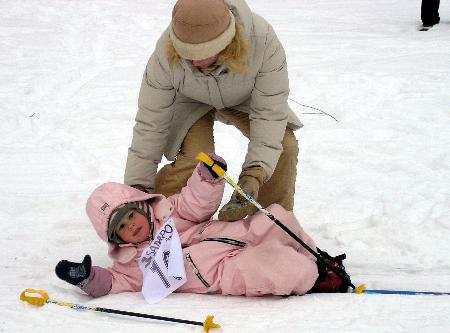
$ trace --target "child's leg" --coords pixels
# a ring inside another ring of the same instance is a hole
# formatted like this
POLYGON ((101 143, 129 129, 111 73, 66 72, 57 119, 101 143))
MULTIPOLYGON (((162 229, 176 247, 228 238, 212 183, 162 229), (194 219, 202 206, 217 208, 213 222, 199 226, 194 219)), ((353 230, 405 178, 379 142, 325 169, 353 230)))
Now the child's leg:
MULTIPOLYGON (((293 213, 293 212, 285 210, 284 208, 278 205, 274 204, 269 206, 268 209, 278 220, 288 228, 307 245, 313 250, 316 251, 316 246, 314 242, 310 236, 304 231, 299 222, 293 213)), ((272 224, 271 237, 278 240, 282 243, 291 246, 301 253, 305 255, 311 259, 315 261, 315 257, 311 254, 300 244, 289 235, 277 225, 267 217, 264 215, 267 222, 272 224)), ((264 241, 270 240, 269 238, 265 238, 264 241)))
MULTIPOLYGON (((196 242, 212 237, 215 238, 222 237, 242 241, 251 246, 256 246, 262 243, 270 241, 276 241, 279 243, 290 246, 314 260, 316 259, 296 241, 264 214, 259 212, 254 215, 244 220, 240 220, 232 223, 228 222, 215 221, 203 229, 196 242)), ((286 210, 278 204, 274 204, 268 207, 269 211, 305 243, 314 250, 316 250, 315 244, 309 235, 307 235, 292 212, 286 210)))
POLYGON ((258 246, 246 249, 237 256, 230 258, 225 258, 220 279, 220 286, 222 294, 229 295, 235 295, 258 296, 271 294, 272 295, 303 295, 312 288, 318 276, 317 266, 312 260, 288 246, 284 246, 276 242, 267 242, 258 246))

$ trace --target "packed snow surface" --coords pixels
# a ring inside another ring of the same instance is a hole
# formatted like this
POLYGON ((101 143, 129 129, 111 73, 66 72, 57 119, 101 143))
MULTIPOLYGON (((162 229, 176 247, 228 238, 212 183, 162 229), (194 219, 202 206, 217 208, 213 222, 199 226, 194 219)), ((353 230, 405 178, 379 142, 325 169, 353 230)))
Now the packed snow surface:
MULTIPOLYGON (((0 331, 5 332, 175 332, 199 332, 199 327, 72 310, 51 304, 38 308, 19 301, 19 292, 28 287, 46 290, 56 300, 200 321, 210 314, 223 325, 222 332, 450 332, 450 296, 396 296, 341 294, 253 298, 187 294, 174 294, 155 306, 147 304, 140 293, 128 293, 92 299, 54 276, 54 266, 61 258, 79 262, 87 252, 91 254, 96 265, 110 265, 106 250, 90 225, 84 211, 85 200, 96 186, 107 181, 122 181, 128 147, 130 143, 142 73, 156 41, 169 22, 174 1, 4 0, 0 2, 0 180, 2 240, 0 244, 0 331)), ((450 2, 441 3, 441 23, 427 32, 420 32, 420 1, 400 0, 315 0, 288 0, 272 2, 252 0, 248 4, 273 25, 286 50, 291 88, 290 103, 305 126, 296 133, 300 144, 295 213, 320 247, 333 254, 347 253, 346 264, 355 284, 366 283, 369 288, 440 291, 450 290, 450 2)), ((233 128, 217 123, 215 136, 218 153, 228 161, 231 177, 236 179, 246 152, 246 140, 233 128)), ((233 192, 228 186, 223 204, 233 192)))

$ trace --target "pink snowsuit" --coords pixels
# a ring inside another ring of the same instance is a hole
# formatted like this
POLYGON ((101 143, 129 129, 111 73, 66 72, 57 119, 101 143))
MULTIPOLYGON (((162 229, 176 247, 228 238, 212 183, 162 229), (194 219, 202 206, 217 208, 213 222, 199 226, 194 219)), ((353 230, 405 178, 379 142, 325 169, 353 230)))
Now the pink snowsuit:
MULTIPOLYGON (((207 293, 254 296, 265 295, 302 295, 312 288, 318 276, 317 268, 314 257, 276 225, 265 214, 259 212, 248 218, 234 222, 210 220, 220 205, 223 193, 225 180, 214 183, 208 182, 201 177, 197 167, 187 184, 180 193, 166 198, 161 195, 145 193, 126 185, 115 183, 106 183, 97 188, 88 200, 86 208, 87 213, 98 235, 108 243, 110 256, 114 262, 113 266, 107 270, 94 265, 88 284, 82 290, 95 297, 111 293, 142 290, 143 277, 137 262, 148 243, 118 245, 107 240, 107 225, 110 214, 118 206, 128 202, 149 200, 152 211, 152 221, 154 225, 154 236, 158 232, 161 225, 171 216, 175 222, 182 245, 187 278, 187 282, 175 291, 178 292, 207 293)), ((273 204, 267 208, 273 215, 294 232, 307 244, 315 250, 315 244, 300 226, 294 215, 277 204, 273 204)))

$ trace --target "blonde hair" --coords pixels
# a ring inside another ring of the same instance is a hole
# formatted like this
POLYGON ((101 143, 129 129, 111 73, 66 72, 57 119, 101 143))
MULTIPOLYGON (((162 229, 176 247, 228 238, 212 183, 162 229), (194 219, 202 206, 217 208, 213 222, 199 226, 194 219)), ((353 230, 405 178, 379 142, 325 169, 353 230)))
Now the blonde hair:
MULTIPOLYGON (((251 48, 249 42, 244 36, 243 29, 240 24, 236 23, 236 32, 230 44, 223 50, 218 54, 218 59, 217 63, 222 64, 228 67, 230 71, 236 74, 242 74, 246 72, 248 68, 247 63, 251 48)), ((181 59, 176 51, 170 38, 166 42, 166 54, 170 64, 179 65, 181 59)))

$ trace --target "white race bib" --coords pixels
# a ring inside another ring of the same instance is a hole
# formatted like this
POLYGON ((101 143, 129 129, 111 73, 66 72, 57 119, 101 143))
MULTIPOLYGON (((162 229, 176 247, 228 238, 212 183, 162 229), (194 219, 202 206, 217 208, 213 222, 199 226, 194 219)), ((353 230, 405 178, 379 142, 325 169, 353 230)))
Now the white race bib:
POLYGON ((151 244, 143 252, 139 260, 139 265, 143 275, 143 283, 142 292, 147 302, 151 304, 158 302, 170 294, 186 282, 186 275, 180 239, 177 231, 175 227, 175 223, 171 217, 160 229, 151 244))

